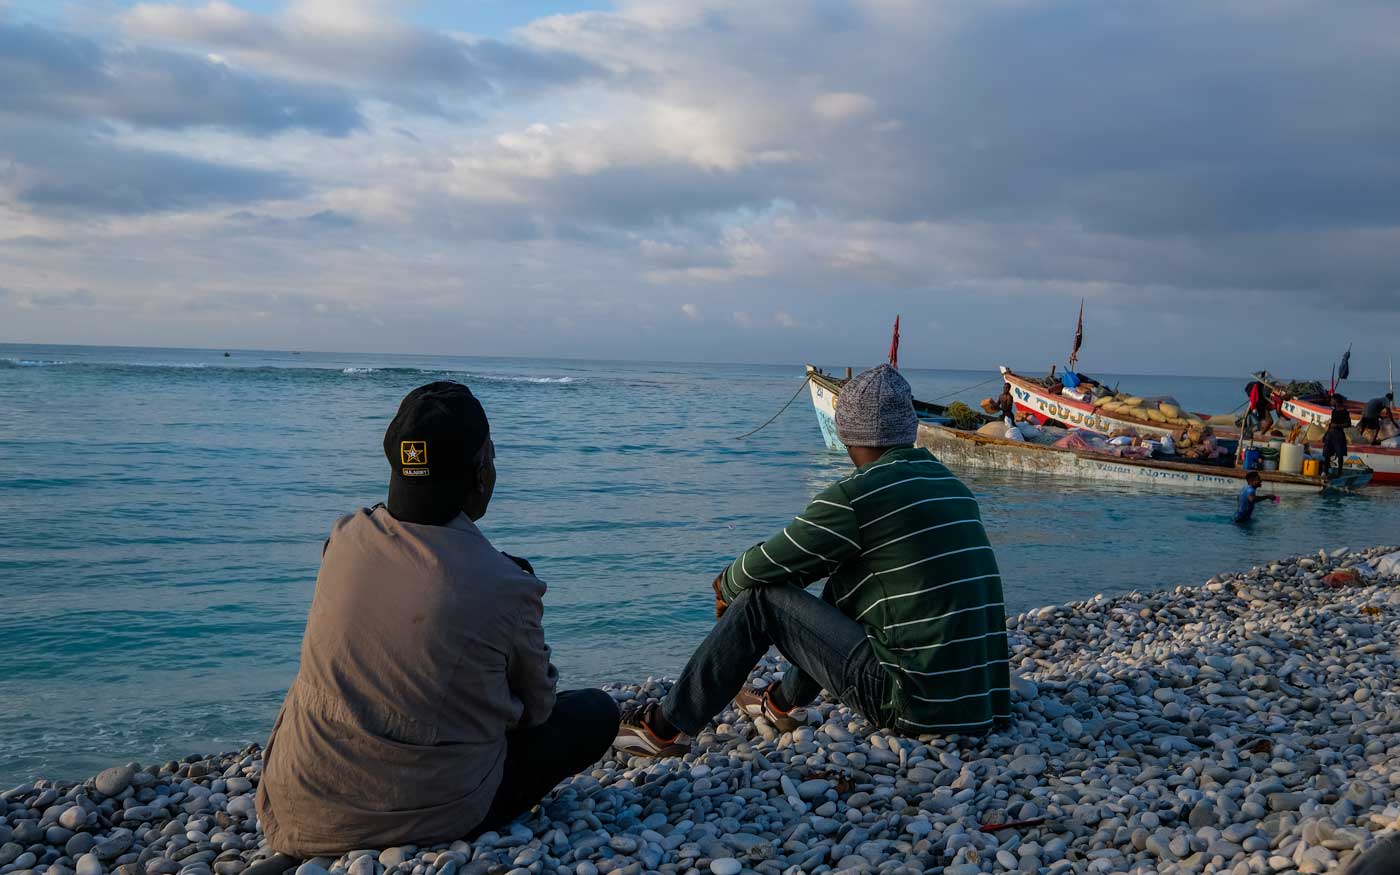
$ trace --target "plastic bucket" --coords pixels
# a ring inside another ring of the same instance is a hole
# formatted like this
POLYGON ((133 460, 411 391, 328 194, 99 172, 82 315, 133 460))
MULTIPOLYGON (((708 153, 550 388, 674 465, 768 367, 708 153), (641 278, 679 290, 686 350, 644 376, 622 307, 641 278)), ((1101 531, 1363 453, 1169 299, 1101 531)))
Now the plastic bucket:
POLYGON ((1301 472, 1304 476, 1320 476, 1321 470, 1321 465, 1320 460, 1313 458, 1302 459, 1301 472))
POLYGON ((1278 470, 1283 473, 1296 474, 1301 472, 1303 463, 1303 455, 1302 446, 1298 444, 1283 444, 1280 449, 1278 470))
POLYGON ((1251 447, 1244 450, 1243 461, 1243 468, 1246 470, 1259 470, 1261 461, 1261 453, 1259 449, 1255 447, 1251 447))
POLYGON ((1267 471, 1274 471, 1278 470, 1278 462, 1273 459, 1265 459, 1262 463, 1262 470, 1267 471))

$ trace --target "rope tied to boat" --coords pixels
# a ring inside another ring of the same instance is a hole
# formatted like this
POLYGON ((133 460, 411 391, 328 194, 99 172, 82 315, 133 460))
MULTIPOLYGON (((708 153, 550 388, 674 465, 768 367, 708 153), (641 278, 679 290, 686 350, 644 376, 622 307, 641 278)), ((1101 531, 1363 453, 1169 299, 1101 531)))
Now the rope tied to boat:
POLYGON ((970 386, 965 387, 936 397, 930 400, 934 402, 940 401, 950 397, 953 397, 980 387, 992 382, 1000 381, 1004 381, 1004 377, 1000 374, 970 386))
POLYGON ((735 438, 735 440, 742 440, 753 435, 762 430, 771 424, 785 412, 807 386, 811 377, 804 377, 804 379, 787 403, 767 421, 758 427, 746 433, 735 438))

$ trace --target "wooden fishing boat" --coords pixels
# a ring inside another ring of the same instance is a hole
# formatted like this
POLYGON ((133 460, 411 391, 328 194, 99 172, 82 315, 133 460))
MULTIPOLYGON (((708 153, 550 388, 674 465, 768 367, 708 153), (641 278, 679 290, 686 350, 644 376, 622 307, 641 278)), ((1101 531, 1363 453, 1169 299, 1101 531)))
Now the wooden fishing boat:
MULTIPOLYGON (((945 408, 923 402, 914 403, 920 419, 917 441, 955 470, 973 468, 1014 471, 1103 482, 1136 483, 1155 488, 1226 492, 1240 490, 1246 472, 1226 464, 1222 465, 1152 459, 1130 459, 984 435, 952 427, 945 408)), ((1268 471, 1259 472, 1269 491, 1301 493, 1354 489, 1370 481, 1371 470, 1355 466, 1334 480, 1268 471)), ((807 371, 810 392, 820 428, 829 448, 844 449, 836 436, 834 419, 836 402, 844 380, 828 375, 808 364, 807 371)))
MULTIPOLYGON (((1197 491, 1237 492, 1244 485, 1245 471, 1231 466, 1149 459, 1128 459, 982 435, 942 425, 921 423, 918 442, 956 470, 960 466, 1045 474, 1106 482, 1137 483, 1153 487, 1197 491)), ((1364 486, 1371 478, 1371 470, 1359 467, 1349 467, 1335 480, 1269 471, 1259 471, 1266 492, 1314 494, 1331 490, 1344 491, 1364 486)))
MULTIPOLYGON (((1051 420, 1106 436, 1129 428, 1143 436, 1179 435, 1184 428, 1209 426, 1218 440, 1237 441, 1240 435, 1238 427, 1220 424, 1221 417, 1209 418, 1183 411, 1182 416, 1188 418, 1189 425, 1167 424, 1130 416, 1120 412, 1109 412, 1092 404, 1056 395, 1038 382, 1016 374, 1003 366, 1002 375, 1012 387, 1017 411, 1036 415, 1041 421, 1051 420)), ((1347 458, 1372 470, 1372 484, 1400 486, 1400 448, 1372 447, 1351 441, 1347 458)), ((1285 417, 1325 428, 1330 421, 1330 406, 1274 394, 1274 406, 1285 417)), ((1355 408, 1352 416, 1359 419, 1361 405, 1348 405, 1355 408)))
POLYGON ((1130 429, 1141 435, 1158 437, 1179 434, 1184 428, 1211 426, 1210 420, 1183 411, 1184 423, 1169 423, 1150 419, 1144 413, 1137 416, 1121 411, 1109 411, 1092 403, 1063 396, 1054 392, 1036 380, 1015 373, 1003 365, 1000 369, 1004 379, 1010 386, 1016 410, 1036 416, 1039 421, 1056 421, 1070 427, 1083 429, 1106 435, 1119 431, 1130 429))
MULTIPOLYGON (((1380 485, 1400 486, 1400 448, 1372 446, 1349 439, 1349 456, 1355 456, 1374 471, 1373 483, 1380 485)), ((1283 416, 1296 421, 1326 429, 1331 422, 1331 406, 1324 402, 1281 396, 1276 401, 1276 407, 1283 416)), ((1353 422, 1359 420, 1361 405, 1354 405, 1353 422)))

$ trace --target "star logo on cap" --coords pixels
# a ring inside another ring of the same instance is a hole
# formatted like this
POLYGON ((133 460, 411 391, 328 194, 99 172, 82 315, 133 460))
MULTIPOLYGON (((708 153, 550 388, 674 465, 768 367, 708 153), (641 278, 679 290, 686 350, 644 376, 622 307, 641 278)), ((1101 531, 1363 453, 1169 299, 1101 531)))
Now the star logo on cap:
POLYGON ((406 466, 427 466, 427 441, 401 441, 401 463, 406 466))

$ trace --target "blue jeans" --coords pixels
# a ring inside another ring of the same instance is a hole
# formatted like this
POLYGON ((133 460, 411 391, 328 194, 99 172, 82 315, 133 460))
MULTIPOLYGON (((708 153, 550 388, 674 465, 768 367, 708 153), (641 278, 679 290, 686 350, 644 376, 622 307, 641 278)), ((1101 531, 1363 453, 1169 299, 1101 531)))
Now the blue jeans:
POLYGON ((683 731, 694 736, 739 693, 758 660, 774 645, 790 664, 781 683, 779 698, 787 708, 809 705, 824 688, 878 726, 889 727, 894 717, 888 706, 889 677, 872 648, 863 625, 842 614, 835 606, 791 584, 769 584, 746 589, 731 604, 686 665, 662 706, 667 720, 683 731))

